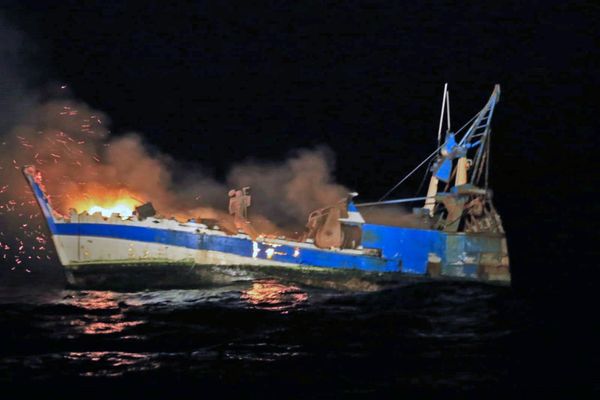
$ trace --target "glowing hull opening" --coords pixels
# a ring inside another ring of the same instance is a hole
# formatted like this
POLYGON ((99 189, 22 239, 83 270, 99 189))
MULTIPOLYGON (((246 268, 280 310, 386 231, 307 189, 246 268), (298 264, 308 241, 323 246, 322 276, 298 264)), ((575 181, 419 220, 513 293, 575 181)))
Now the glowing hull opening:
POLYGON ((86 211, 90 214, 94 214, 95 213, 100 212, 102 216, 106 217, 110 217, 114 213, 119 214, 121 218, 126 219, 133 215, 133 210, 126 205, 118 204, 114 206, 109 208, 105 208, 100 206, 93 206, 86 211))
POLYGON ((75 209, 78 213, 85 212, 91 215, 96 213, 100 213, 104 217, 108 218, 117 213, 122 219, 126 219, 132 216, 136 207, 143 203, 136 199, 131 195, 121 190, 115 192, 110 190, 103 191, 96 191, 87 194, 85 198, 73 202, 69 207, 75 209))

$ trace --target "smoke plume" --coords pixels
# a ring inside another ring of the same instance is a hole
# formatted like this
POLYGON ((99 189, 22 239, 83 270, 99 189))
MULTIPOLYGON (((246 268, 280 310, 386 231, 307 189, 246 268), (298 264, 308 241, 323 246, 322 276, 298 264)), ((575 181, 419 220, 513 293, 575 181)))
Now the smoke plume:
POLYGON ((249 161, 233 166, 223 182, 216 180, 202 168, 201 163, 190 167, 153 148, 137 133, 127 133, 117 136, 111 135, 109 116, 69 97, 67 86, 61 86, 52 98, 41 101, 27 86, 27 79, 21 73, 25 64, 22 35, 7 25, 0 16, 0 104, 0 188, 0 253, 7 262, 18 264, 48 257, 45 252, 47 237, 36 205, 20 170, 23 165, 33 165, 41 171, 52 205, 58 212, 66 214, 82 200, 112 195, 129 197, 139 202, 151 201, 160 215, 184 220, 190 218, 206 218, 227 219, 228 189, 250 186, 253 195, 250 218, 256 230, 262 233, 291 234, 302 230, 309 213, 315 209, 334 204, 350 191, 333 178, 333 156, 326 147, 295 151, 283 162, 249 161))
POLYGON ((150 149, 139 134, 131 133, 118 137, 111 137, 108 128, 108 118, 102 113, 74 100, 52 100, 38 106, 22 121, 4 137, 1 165, 5 171, 3 178, 15 188, 23 187, 23 180, 18 167, 33 164, 42 172, 53 206, 60 212, 66 213, 78 199, 120 191, 142 201, 151 201, 162 215, 183 218, 206 218, 216 216, 227 207, 227 192, 230 187, 252 186, 253 202, 252 210, 259 220, 267 220, 281 229, 302 225, 310 211, 336 202, 349 191, 333 181, 330 158, 326 149, 300 150, 281 163, 268 163, 248 162, 233 167, 225 182, 219 182, 204 173, 200 165, 192 170, 188 166, 184 167, 168 155, 150 149))

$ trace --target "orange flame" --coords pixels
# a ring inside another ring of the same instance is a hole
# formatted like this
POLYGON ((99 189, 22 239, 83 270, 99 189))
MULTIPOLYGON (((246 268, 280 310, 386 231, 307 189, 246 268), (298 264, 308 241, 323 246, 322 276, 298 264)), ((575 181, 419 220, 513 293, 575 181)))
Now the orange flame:
POLYGON ((95 190, 84 195, 86 197, 75 200, 71 203, 70 208, 74 208, 80 213, 85 211, 89 214, 100 213, 104 217, 109 217, 114 213, 119 214, 122 219, 126 219, 132 216, 134 209, 143 203, 125 190, 115 190, 105 189, 103 190, 95 190))

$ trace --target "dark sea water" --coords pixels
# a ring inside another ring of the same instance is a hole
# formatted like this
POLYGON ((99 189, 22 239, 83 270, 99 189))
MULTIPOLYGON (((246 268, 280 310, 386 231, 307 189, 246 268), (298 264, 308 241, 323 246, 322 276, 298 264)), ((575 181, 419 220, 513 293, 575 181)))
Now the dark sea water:
POLYGON ((413 282, 380 292, 355 293, 305 287, 273 280, 258 280, 194 290, 168 290, 131 292, 65 290, 59 282, 50 283, 21 276, 18 282, 6 282, 0 290, 0 385, 4 393, 38 391, 66 396, 104 397, 108 395, 167 397, 189 393, 198 398, 209 393, 266 398, 300 397, 337 398, 411 395, 424 396, 447 394, 521 397, 530 394, 567 394, 576 389, 590 392, 597 387, 592 374, 584 374, 573 343, 563 342, 551 321, 536 317, 535 307, 510 288, 471 283, 413 282))

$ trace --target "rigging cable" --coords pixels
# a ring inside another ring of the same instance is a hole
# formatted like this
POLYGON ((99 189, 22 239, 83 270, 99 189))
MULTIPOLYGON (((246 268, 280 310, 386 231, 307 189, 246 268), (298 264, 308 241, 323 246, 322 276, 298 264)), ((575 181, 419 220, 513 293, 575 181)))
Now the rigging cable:
MULTIPOLYGON (((399 186, 403 183, 415 172, 434 156, 438 151, 442 149, 445 143, 443 143, 432 153, 410 172, 401 180, 393 187, 381 197, 378 201, 382 201, 388 196, 399 186)), ((461 131, 476 118, 479 116, 480 112, 476 113, 471 119, 458 130, 455 134, 457 134, 461 131)))
POLYGON ((427 162, 434 156, 438 153, 437 152, 445 145, 442 144, 416 167, 410 172, 392 188, 377 201, 381 201, 383 200, 405 181, 415 172, 427 162))

